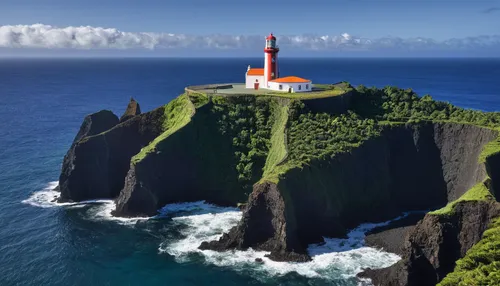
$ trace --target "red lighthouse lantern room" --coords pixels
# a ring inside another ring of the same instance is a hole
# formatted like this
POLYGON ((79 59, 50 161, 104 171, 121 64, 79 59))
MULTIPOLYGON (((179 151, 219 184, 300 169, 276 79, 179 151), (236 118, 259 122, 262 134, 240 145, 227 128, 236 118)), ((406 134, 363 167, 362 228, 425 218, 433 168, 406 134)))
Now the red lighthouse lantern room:
POLYGON ((277 56, 279 49, 276 44, 276 37, 271 33, 266 39, 266 44, 264 50, 265 54, 264 75, 264 79, 266 83, 279 77, 278 70, 278 61, 277 56))

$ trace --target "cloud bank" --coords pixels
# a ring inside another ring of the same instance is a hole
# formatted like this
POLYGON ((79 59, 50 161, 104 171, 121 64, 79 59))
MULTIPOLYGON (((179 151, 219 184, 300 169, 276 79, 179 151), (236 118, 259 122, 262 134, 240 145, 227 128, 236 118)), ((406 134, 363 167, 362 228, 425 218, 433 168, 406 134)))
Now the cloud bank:
MULTIPOLYGON (((169 33, 125 32, 114 28, 106 28, 86 26, 74 27, 58 27, 40 24, 33 25, 10 25, 0 26, 0 48, 21 49, 68 49, 85 50, 104 49, 111 50, 115 49, 124 50, 167 50, 187 48, 192 49, 214 49, 218 50, 237 49, 249 50, 262 47, 264 36, 241 36, 215 34, 202 36, 198 35, 173 34, 169 33)), ((476 51, 484 49, 500 51, 500 35, 481 36, 464 38, 456 38, 440 41, 423 37, 414 38, 388 37, 368 39, 344 33, 340 35, 278 35, 279 45, 284 48, 296 50, 333 51, 385 51, 389 50, 408 51, 476 51)))

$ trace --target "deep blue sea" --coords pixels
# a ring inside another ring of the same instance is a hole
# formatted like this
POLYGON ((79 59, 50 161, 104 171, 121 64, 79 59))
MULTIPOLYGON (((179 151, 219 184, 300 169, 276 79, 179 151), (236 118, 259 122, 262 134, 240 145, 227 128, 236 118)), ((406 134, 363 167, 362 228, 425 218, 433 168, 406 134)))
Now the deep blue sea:
MULTIPOLYGON (((293 285, 358 285, 354 275, 366 266, 381 267, 396 262, 398 256, 362 246, 363 231, 373 226, 365 224, 352 231, 348 239, 329 239, 325 245, 309 247, 314 260, 307 264, 272 263, 268 261, 263 265, 252 262, 264 253, 251 251, 230 253, 198 252, 196 248, 202 240, 216 237, 238 221, 240 214, 237 210, 207 205, 201 202, 166 206, 155 219, 117 220, 108 215, 114 202, 104 201, 78 205, 57 205, 49 201, 57 194, 49 190, 56 185, 63 157, 77 132, 84 116, 102 109, 110 109, 120 116, 131 96, 136 98, 145 112, 166 103, 181 93, 186 85, 232 82, 243 82, 247 65, 262 66, 261 59, 0 59, 0 285, 293 285)), ((379 86, 394 85, 404 88, 412 88, 421 95, 430 94, 436 99, 448 101, 462 107, 500 112, 500 59, 303 59, 281 58, 280 63, 281 74, 309 78, 318 83, 331 83, 346 80, 355 85, 379 86)))

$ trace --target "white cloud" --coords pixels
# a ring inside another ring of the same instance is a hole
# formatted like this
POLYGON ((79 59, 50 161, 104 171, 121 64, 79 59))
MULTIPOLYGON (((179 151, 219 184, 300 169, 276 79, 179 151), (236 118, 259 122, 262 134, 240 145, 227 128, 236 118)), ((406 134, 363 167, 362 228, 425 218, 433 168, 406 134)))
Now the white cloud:
MULTIPOLYGON (((202 36, 166 33, 137 33, 121 31, 117 29, 86 26, 76 27, 57 27, 40 24, 33 25, 12 25, 0 26, 0 47, 7 48, 75 49, 176 49, 183 48, 206 49, 247 49, 260 48, 263 44, 263 36, 235 36, 215 34, 202 36)), ((351 35, 347 33, 339 35, 280 35, 278 39, 280 47, 309 50, 337 51, 380 50, 390 49, 411 50, 469 50, 489 48, 500 48, 500 35, 482 36, 438 41, 428 38, 411 38, 389 37, 369 39, 351 35)))

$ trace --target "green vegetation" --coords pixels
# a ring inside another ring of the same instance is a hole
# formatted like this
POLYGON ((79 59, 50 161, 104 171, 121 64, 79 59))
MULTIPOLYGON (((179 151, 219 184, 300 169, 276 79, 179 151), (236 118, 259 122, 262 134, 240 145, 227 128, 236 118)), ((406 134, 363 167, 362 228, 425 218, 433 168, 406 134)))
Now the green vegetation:
POLYGON ((150 152, 154 152, 157 144, 187 124, 188 124, 194 114, 194 107, 186 94, 183 94, 170 102, 165 106, 163 122, 162 127, 163 133, 152 141, 149 145, 145 147, 136 155, 131 159, 131 163, 135 164, 139 162, 150 152))
POLYGON ((199 92, 189 92, 188 95, 190 100, 196 108, 203 106, 209 102, 209 98, 206 94, 199 92))
POLYGON ((272 105, 278 103, 271 103, 272 99, 265 97, 244 96, 232 97, 225 97, 215 96, 211 98, 213 103, 212 111, 216 117, 219 130, 220 133, 231 138, 237 165, 235 166, 238 173, 238 180, 245 184, 251 184, 257 181, 262 174, 262 167, 266 159, 269 150, 271 130, 273 123, 271 119, 272 105))
MULTIPOLYGON (((219 133, 231 140, 232 152, 236 162, 233 167, 241 183, 248 186, 260 180, 267 180, 277 183, 282 175, 292 168, 300 168, 316 160, 328 160, 341 153, 349 152, 371 138, 379 136, 384 128, 407 123, 417 123, 423 121, 437 121, 466 123, 492 128, 500 127, 500 113, 489 113, 459 108, 445 102, 434 101, 428 94, 420 98, 410 89, 405 90, 389 86, 381 89, 359 86, 355 91, 349 83, 343 82, 338 84, 328 85, 315 84, 311 93, 290 93, 273 92, 269 95, 208 95, 201 91, 190 91, 168 104, 165 109, 164 132, 132 159, 133 164, 139 161, 148 153, 154 151, 157 144, 188 123, 194 112, 210 103, 211 116, 209 120, 214 120, 219 133), (303 99, 323 98, 341 95, 351 91, 349 111, 342 114, 330 114, 312 111, 304 104, 303 99)), ((488 144, 481 155, 481 160, 500 151, 500 139, 488 144)))
POLYGON ((456 262, 456 266, 453 272, 448 274, 438 285, 441 286, 459 286, 500 285, 500 218, 498 218, 493 221, 489 227, 484 233, 482 239, 470 249, 467 252, 466 256, 456 262))
POLYGON ((449 203, 444 207, 435 211, 429 212, 429 214, 438 215, 449 215, 453 214, 454 209, 457 204, 461 202, 468 201, 476 201, 493 200, 494 198, 486 185, 486 181, 477 184, 470 189, 458 199, 454 201, 449 203))
POLYGON ((295 165, 307 164, 314 159, 326 159, 335 156, 335 154, 347 152, 358 146, 364 141, 373 137, 379 136, 381 130, 373 119, 362 119, 356 114, 351 112, 337 116, 331 115, 324 113, 312 113, 306 112, 299 115, 295 119, 290 121, 289 136, 289 160, 295 165))
MULTIPOLYGON (((500 136, 494 140, 485 145, 484 148, 479 156, 479 162, 484 163, 488 157, 492 156, 499 153, 500 151, 500 136)), ((496 130, 499 130, 497 127, 496 130)))
POLYGON ((361 85, 357 87, 358 94, 353 101, 353 111, 364 117, 373 118, 379 120, 412 122, 427 121, 449 121, 453 122, 474 124, 480 126, 493 128, 500 126, 500 112, 485 112, 460 108, 446 102, 436 101, 429 95, 425 95, 420 97, 410 89, 400 89, 396 87, 388 86, 383 89, 367 88, 361 85))
POLYGON ((283 105, 276 103, 273 114, 273 126, 271 132, 270 148, 263 171, 264 171, 263 177, 267 180, 277 183, 279 174, 276 172, 278 171, 277 166, 285 159, 287 155, 286 140, 286 127, 288 120, 288 113, 289 109, 288 105, 283 105))

